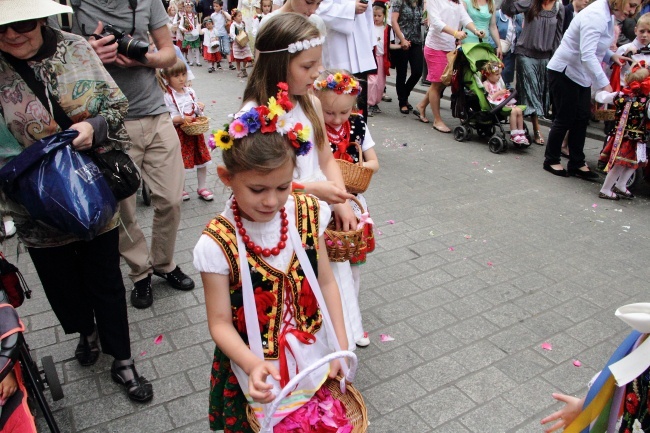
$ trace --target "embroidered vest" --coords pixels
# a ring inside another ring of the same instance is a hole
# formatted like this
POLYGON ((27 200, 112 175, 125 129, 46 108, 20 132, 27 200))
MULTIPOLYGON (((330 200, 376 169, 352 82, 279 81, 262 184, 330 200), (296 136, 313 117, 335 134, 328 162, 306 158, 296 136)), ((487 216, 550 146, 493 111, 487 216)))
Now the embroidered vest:
MULTIPOLYGON (((289 303, 297 330, 314 334, 321 328, 322 318, 318 304, 295 253, 292 256, 288 269, 279 270, 267 264, 261 255, 257 255, 252 251, 247 251, 258 316, 264 354, 266 359, 279 359, 279 338, 283 325, 284 314, 289 303)), ((236 229, 230 221, 220 215, 208 223, 203 232, 216 241, 223 251, 230 268, 230 295, 233 323, 244 342, 248 344, 244 315, 241 278, 240 277, 239 256, 236 238, 236 229)), ((319 227, 319 204, 316 198, 302 194, 294 193, 296 225, 311 265, 317 276, 317 250, 319 227)))
POLYGON ((624 131, 624 137, 631 140, 645 140, 646 124, 646 113, 648 98, 648 96, 622 95, 614 99, 614 103, 616 110, 616 119, 620 119, 624 108, 627 102, 632 102, 624 131))
MULTIPOLYGON (((363 116, 356 114, 351 114, 348 120, 350 127, 350 133, 348 139, 349 143, 357 143, 362 147, 366 131, 366 125, 363 119, 363 116)), ((351 144, 346 148, 346 152, 352 159, 356 165, 359 161, 359 153, 357 147, 351 144)), ((333 153, 336 153, 338 147, 334 144, 330 142, 330 146, 333 153)))

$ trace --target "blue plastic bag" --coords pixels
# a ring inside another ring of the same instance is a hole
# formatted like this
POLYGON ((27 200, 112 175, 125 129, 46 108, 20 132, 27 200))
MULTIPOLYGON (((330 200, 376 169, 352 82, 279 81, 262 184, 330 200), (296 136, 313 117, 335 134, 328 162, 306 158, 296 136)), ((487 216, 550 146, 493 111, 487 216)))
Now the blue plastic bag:
POLYGON ((0 185, 9 198, 24 206, 32 217, 66 233, 70 233, 84 240, 91 240, 110 222, 116 211, 117 207, 114 197, 104 177, 90 157, 73 149, 71 143, 78 134, 76 130, 67 130, 35 142, 6 164, 0 171, 0 185))

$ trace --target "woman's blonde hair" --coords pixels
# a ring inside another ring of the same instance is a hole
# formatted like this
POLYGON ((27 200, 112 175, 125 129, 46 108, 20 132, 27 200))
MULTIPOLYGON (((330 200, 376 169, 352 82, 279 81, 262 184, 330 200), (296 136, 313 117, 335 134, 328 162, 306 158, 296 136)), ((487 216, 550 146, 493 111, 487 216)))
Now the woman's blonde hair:
MULTIPOLYGON (((621 11, 625 8, 623 7, 629 4, 629 0, 608 0, 609 5, 612 12, 615 11, 621 11)), ((635 15, 639 10, 642 4, 641 0, 635 11, 635 15)))
MULTIPOLYGON (((309 40, 320 37, 320 31, 305 16, 295 13, 282 13, 269 18, 262 26, 255 40, 255 47, 259 53, 247 84, 243 97, 244 102, 251 101, 262 103, 277 94, 277 83, 287 81, 290 62, 304 51, 298 51, 290 54, 287 49, 290 44, 300 41, 309 40), (268 51, 284 50, 275 52, 268 51)), ((297 100, 311 124, 317 148, 321 150, 325 143, 325 134, 322 128, 320 119, 314 107, 309 94, 291 96, 297 100)))
MULTIPOLYGON (((488 9, 491 15, 492 14, 493 14, 495 10, 495 5, 494 0, 487 0, 488 9)), ((472 4, 472 7, 477 10, 480 10, 480 7, 477 0, 471 0, 472 4)))

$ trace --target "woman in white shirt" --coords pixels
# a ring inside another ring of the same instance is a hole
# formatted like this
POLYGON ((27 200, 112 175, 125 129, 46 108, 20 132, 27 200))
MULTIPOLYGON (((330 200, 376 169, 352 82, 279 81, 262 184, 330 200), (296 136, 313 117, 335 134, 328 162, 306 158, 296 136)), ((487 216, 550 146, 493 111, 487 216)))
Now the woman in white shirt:
POLYGON ((548 64, 549 87, 554 106, 555 116, 548 138, 543 169, 563 178, 571 175, 594 181, 600 177, 586 165, 583 151, 590 114, 591 89, 612 91, 609 81, 601 66, 601 61, 621 63, 621 58, 609 50, 614 31, 615 22, 612 15, 616 10, 631 17, 635 15, 641 5, 641 0, 597 0, 574 17, 558 48, 548 64), (569 160, 566 171, 560 163, 562 140, 569 130, 569 160))

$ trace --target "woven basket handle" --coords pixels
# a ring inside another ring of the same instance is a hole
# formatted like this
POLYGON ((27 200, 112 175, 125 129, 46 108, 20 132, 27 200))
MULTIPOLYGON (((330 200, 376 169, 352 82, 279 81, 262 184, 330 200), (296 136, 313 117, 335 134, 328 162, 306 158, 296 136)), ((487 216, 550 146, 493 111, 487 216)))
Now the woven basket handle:
POLYGON ((365 211, 365 210, 363 206, 360 202, 356 197, 352 198, 350 200, 356 203, 360 210, 362 215, 365 211))
POLYGON ((272 416, 277 410, 282 400, 288 396, 293 391, 300 381, 308 375, 322 366, 336 359, 347 358, 350 360, 350 367, 345 379, 341 379, 341 391, 345 392, 345 382, 352 382, 356 374, 358 363, 356 355, 350 351, 336 351, 320 359, 294 376, 275 398, 271 404, 267 406, 269 410, 265 410, 265 414, 263 422, 261 426, 260 433, 273 433, 273 429, 271 426, 272 416))

